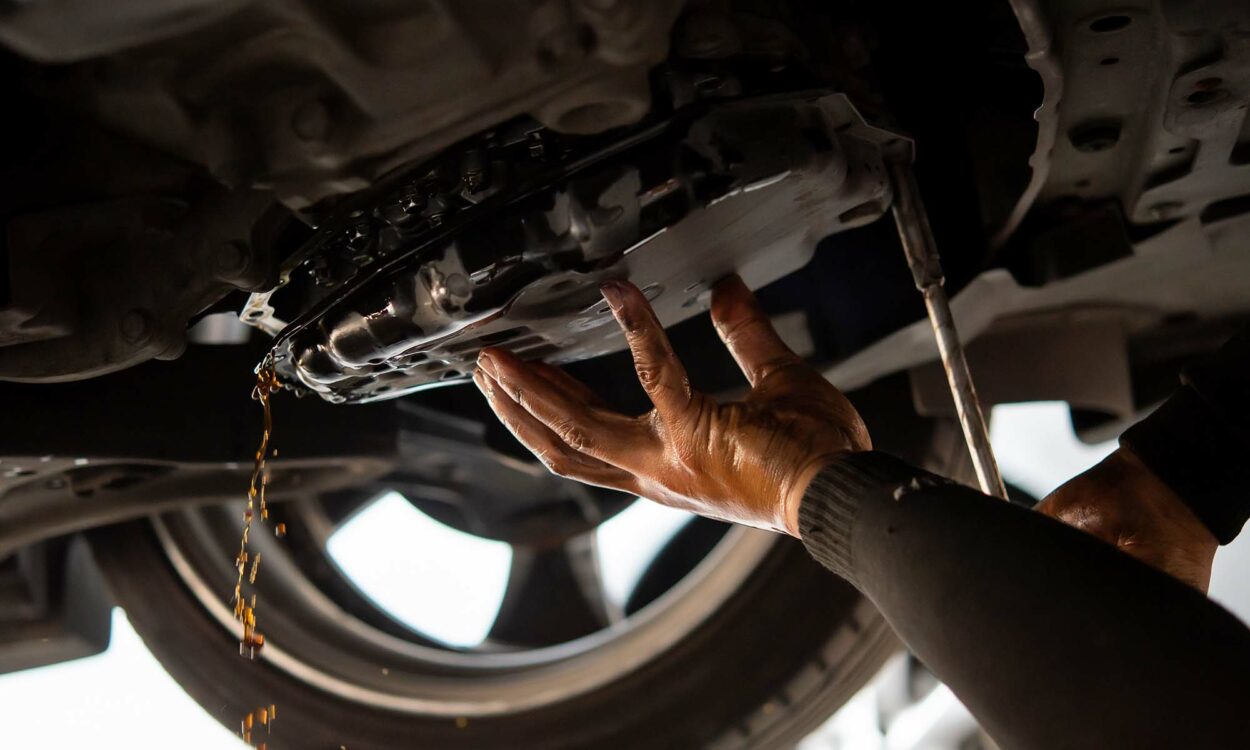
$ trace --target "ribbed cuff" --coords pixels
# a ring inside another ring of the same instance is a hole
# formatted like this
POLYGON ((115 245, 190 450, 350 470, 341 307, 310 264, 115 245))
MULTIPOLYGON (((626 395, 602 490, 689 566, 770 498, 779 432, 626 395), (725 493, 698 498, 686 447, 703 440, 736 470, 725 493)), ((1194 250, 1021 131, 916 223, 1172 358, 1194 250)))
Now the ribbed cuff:
POLYGON ((878 452, 847 453, 833 460, 814 478, 806 491, 799 509, 799 525, 802 540, 811 555, 824 566, 841 577, 855 584, 855 569, 852 544, 857 517, 862 503, 871 501, 874 496, 892 496, 920 478, 933 476, 890 455, 878 452))

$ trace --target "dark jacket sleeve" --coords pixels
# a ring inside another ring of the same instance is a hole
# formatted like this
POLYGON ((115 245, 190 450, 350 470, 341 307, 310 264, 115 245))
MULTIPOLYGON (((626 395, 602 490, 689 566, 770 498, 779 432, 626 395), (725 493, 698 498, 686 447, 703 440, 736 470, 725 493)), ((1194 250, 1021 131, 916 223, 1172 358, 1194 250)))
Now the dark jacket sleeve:
POLYGON ((1237 537, 1250 515, 1250 399, 1250 328, 1226 343, 1214 356, 1186 370, 1180 387, 1159 409, 1121 435, 1120 443, 1134 453, 1195 512, 1222 545, 1237 537))
POLYGON ((882 453, 858 453, 834 460, 812 483, 799 510, 802 540, 815 558, 869 596, 910 649, 948 684, 1004 749, 1245 747, 1250 731, 1250 632, 1234 617, 1195 590, 1085 534, 1053 520, 934 476, 882 453))

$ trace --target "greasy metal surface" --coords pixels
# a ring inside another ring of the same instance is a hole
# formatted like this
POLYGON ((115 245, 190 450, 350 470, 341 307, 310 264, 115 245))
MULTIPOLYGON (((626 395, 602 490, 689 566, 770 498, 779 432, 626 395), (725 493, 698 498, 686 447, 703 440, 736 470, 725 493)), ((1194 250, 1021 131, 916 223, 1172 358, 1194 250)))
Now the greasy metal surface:
MULTIPOLYGON (((384 211, 412 187, 393 188, 355 220, 365 222, 362 232, 346 221, 349 245, 363 234, 370 257, 346 281, 322 280, 322 268, 339 268, 332 242, 307 257, 291 278, 309 277, 333 289, 279 335, 273 350, 280 374, 290 383, 335 402, 376 400, 467 377, 481 346, 502 346, 523 356, 561 363, 624 349, 625 343, 597 289, 608 278, 628 278, 644 290, 664 324, 670 325, 705 310, 711 283, 734 271, 755 288, 803 266, 822 237, 876 220, 891 200, 882 160, 883 147, 906 148, 905 140, 867 126, 841 95, 795 94, 712 104, 632 136, 625 147, 606 146, 543 185, 491 186, 486 199, 453 209, 454 199, 474 194, 461 184, 456 195, 427 195, 413 236, 396 227, 384 211), (374 255, 384 259, 377 270, 367 269, 374 255), (439 222, 428 220, 436 202, 439 222)), ((268 295, 253 298, 242 318, 270 330, 274 329, 268 295)), ((508 165, 524 177, 523 164, 508 165)))
POLYGON ((1007 500, 1006 489, 990 444, 988 426, 985 420, 945 292, 940 258, 910 164, 899 160, 891 160, 888 166, 896 197, 892 209, 904 252, 918 288, 923 294, 930 323, 981 489, 988 494, 1007 500))
MULTIPOLYGON (((977 373, 977 394, 984 409, 996 404, 1029 401, 1062 401, 1074 407, 1131 420, 1135 411, 1126 337, 1151 314, 1128 315, 1125 310, 1099 309, 1046 311, 1009 317, 965 344, 965 353, 971 369, 977 373)), ((931 416, 957 416, 945 374, 939 363, 933 363, 913 368, 909 373, 914 403, 919 414, 931 416)))
MULTIPOLYGON (((259 426, 256 405, 248 397, 248 370, 254 362, 255 348, 194 347, 173 363, 149 363, 114 375, 71 384, 27 386, 0 383, 0 411, 15 428, 0 434, 0 559, 13 550, 42 539, 182 508, 220 505, 245 497, 259 426), (142 428, 125 428, 141 419, 142 428)), ((320 401, 281 396, 276 399, 274 444, 281 452, 268 460, 267 498, 274 503, 321 497, 343 502, 343 490, 363 502, 393 488, 438 521, 470 534, 513 543, 553 544, 589 531, 627 505, 633 498, 557 477, 533 460, 520 460, 496 447, 482 421, 412 403, 388 403, 343 410, 320 401)))
POLYGON ((1031 163, 1034 177, 1007 224, 991 240, 996 246, 1006 242, 1031 208, 1076 201, 1118 200, 1129 222, 1149 224, 1203 215, 1215 203, 1220 216, 1247 211, 1246 205, 1231 202, 1250 193, 1250 149, 1246 115, 1250 99, 1250 5, 1229 0, 1089 3, 1082 0, 1013 0, 1012 4, 1030 45, 1028 61, 1044 80, 1045 98, 1038 110, 1039 138, 1031 163))
MULTIPOLYGON (((72 383, 41 385, 0 383, 0 412, 8 429, 0 431, 0 555, 33 541, 182 506, 223 503, 244 496, 259 424, 256 406, 248 396, 255 351, 237 347, 193 347, 175 362, 152 362, 108 376, 72 383)), ((335 409, 316 400, 284 399, 278 405, 277 437, 282 455, 271 464, 274 471, 269 491, 290 498, 366 482, 391 471, 397 462, 399 435, 397 415, 390 408, 335 409)))
POLYGON ((1030 181, 1006 220, 989 239, 991 248, 998 248, 1011 237, 1029 212, 1049 175, 1051 154, 1057 137, 1058 123, 1055 111, 1062 99, 1064 82, 1062 71, 1053 48, 1052 31, 1044 3, 1040 0, 1009 0, 1028 45, 1027 63, 1043 79, 1043 98, 1034 115, 1038 125, 1037 145, 1029 160, 1031 171, 1030 181))
MULTIPOLYGON (((238 498, 250 472, 245 463, 204 464, 127 460, 106 456, 55 457, 24 455, 0 456, 0 469, 21 473, 8 475, 0 495, 0 558, 35 541, 187 507, 227 503, 238 498)), ((286 459, 273 462, 269 494, 274 503, 348 488, 380 478, 393 469, 394 463, 381 456, 343 456, 312 459, 286 459)))
POLYGON ((270 203, 264 195, 249 191, 231 193, 216 189, 202 191, 190 202, 175 198, 149 195, 112 199, 7 216, 5 245, 11 298, 2 300, 7 289, 0 289, 0 381, 49 382, 76 380, 113 372, 153 358, 168 359, 180 356, 186 344, 186 320, 237 286, 249 288, 264 280, 267 257, 232 238, 249 235, 252 223, 270 203))
POLYGON ((36 61, 56 64, 55 73, 39 80, 41 93, 86 113, 115 130, 206 168, 223 184, 272 190, 285 205, 300 209, 326 197, 362 189, 394 167, 431 153, 475 132, 524 113, 562 132, 595 132, 636 121, 651 104, 647 71, 666 57, 671 29, 683 2, 644 0, 500 3, 493 0, 424 0, 412 3, 279 0, 180 1, 134 0, 105 8, 92 0, 15 3, 0 16, 0 42, 36 61))
MULTIPOLYGON (((1250 314, 1250 251, 1244 239, 1250 234, 1250 216, 1242 216, 1206 225, 1196 219, 1184 221, 1135 246, 1133 255, 1070 278, 1038 288, 1021 286, 1005 269, 986 271, 970 283, 952 300, 952 312, 965 342, 1009 323, 1011 318, 1046 311, 1100 310, 1118 315, 1129 333, 1155 327, 1168 318, 1212 321, 1250 314)), ((857 389, 888 373, 935 361, 938 355, 929 323, 923 319, 896 332, 824 371, 827 377, 842 389, 857 389)), ((1028 346, 1027 337, 1020 337, 1019 346, 1028 346)))

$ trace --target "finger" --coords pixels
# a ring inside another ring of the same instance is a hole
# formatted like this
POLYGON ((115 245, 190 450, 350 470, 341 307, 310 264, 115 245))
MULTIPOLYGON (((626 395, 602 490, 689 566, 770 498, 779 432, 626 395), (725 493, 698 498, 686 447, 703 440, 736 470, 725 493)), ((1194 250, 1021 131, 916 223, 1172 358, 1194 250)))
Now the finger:
POLYGON ((633 493, 636 482, 631 474, 593 458, 573 451, 553 432, 538 421, 507 395, 494 379, 480 369, 474 371, 473 379, 504 426, 554 474, 603 487, 633 493))
POLYGON ((674 353, 664 329, 644 295, 635 285, 621 281, 610 281, 601 286, 601 291, 625 333, 641 385, 662 417, 673 418, 684 414, 692 402, 692 395, 685 369, 674 353))
POLYGON ((602 398, 581 381, 571 376, 559 367, 544 362, 536 361, 528 364, 556 387, 565 389, 574 396, 593 406, 604 408, 608 408, 602 398))
POLYGON ((719 281, 713 288, 711 307, 712 320, 720 337, 753 387, 778 370, 804 361, 782 341, 773 328, 770 321, 745 283, 736 274, 719 281))
POLYGON ((551 431, 572 449, 621 468, 629 469, 642 457, 640 453, 647 445, 649 433, 640 421, 587 403, 577 395, 547 379, 532 365, 503 350, 484 349, 479 356, 478 364, 500 387, 509 397, 551 431))

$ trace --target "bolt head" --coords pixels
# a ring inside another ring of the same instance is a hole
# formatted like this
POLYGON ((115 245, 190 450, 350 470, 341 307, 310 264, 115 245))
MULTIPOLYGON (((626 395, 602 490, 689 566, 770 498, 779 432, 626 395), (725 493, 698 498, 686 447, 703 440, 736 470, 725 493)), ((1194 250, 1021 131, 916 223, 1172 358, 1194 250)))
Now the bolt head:
POLYGON ((329 130, 329 111, 321 100, 312 100, 301 105, 295 110, 292 116, 291 126, 296 135, 300 138, 307 141, 319 141, 325 138, 329 130))
POLYGON ((153 326, 151 315, 145 310, 136 308, 127 312, 122 318, 119 326, 122 339, 133 346, 140 346, 146 343, 152 338, 153 326))
POLYGON ((343 241, 349 251, 359 253, 368 249, 373 241, 373 237, 370 225, 368 223, 360 222, 349 227, 344 231, 343 241))
POLYGON ((214 271, 219 278, 230 281, 238 279, 246 272, 251 260, 251 252, 248 246, 243 241, 233 241, 224 243, 217 248, 214 257, 214 271))

